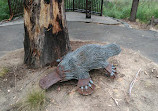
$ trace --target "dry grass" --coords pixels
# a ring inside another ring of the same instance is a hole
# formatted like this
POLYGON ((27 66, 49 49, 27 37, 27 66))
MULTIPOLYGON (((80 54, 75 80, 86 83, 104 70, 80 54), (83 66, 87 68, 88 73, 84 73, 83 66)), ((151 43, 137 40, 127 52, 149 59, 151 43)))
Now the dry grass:
POLYGON ((20 104, 19 105, 18 111, 44 111, 42 110, 45 106, 46 102, 46 98, 45 91, 33 91, 29 93, 24 101, 25 102, 23 102, 20 104))
POLYGON ((5 67, 3 67, 0 71, 0 77, 4 77, 9 71, 9 69, 5 67))
MULTIPOLYGON (((103 12, 104 16, 108 16, 120 19, 126 19, 130 17, 130 14, 132 3, 133 0, 105 0, 104 3, 104 7, 103 12)), ((158 18, 158 1, 156 0, 141 0, 139 3, 137 14, 137 20, 138 20, 143 23, 148 23, 153 15, 156 18, 158 18)))

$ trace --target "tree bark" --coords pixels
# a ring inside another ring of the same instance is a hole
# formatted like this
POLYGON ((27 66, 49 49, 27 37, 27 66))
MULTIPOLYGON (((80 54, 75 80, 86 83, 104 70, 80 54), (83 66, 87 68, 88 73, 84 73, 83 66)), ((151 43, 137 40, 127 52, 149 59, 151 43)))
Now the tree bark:
POLYGON ((139 0, 133 0, 131 11, 129 20, 132 22, 135 22, 136 20, 137 9, 139 4, 139 0))
POLYGON ((68 32, 66 24, 66 18, 64 6, 64 0, 24 0, 24 28, 25 32, 24 37, 24 49, 25 53, 24 58, 24 63, 30 67, 32 68, 45 67, 43 66, 54 64, 56 61, 58 59, 65 55, 70 49, 70 46, 68 32))

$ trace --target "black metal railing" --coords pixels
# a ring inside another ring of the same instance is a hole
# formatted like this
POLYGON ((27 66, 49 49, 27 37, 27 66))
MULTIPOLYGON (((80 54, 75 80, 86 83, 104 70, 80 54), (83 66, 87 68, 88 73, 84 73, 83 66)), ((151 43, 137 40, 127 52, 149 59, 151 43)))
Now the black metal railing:
MULTIPOLYGON (((82 12, 86 13, 86 0, 65 0, 65 7, 66 11, 73 11, 82 12)), ((94 14, 101 15, 102 17, 103 4, 103 0, 88 0, 91 1, 91 13, 94 14)))
MULTIPOLYGON (((65 7, 66 11, 73 11, 82 12, 86 13, 86 0, 65 0, 65 7)), ((13 15, 15 16, 24 14, 23 13, 23 0, 8 0, 8 3, 11 17, 13 15)), ((94 14, 101 15, 102 17, 103 4, 103 0, 88 0, 91 1, 91 13, 94 14)))
POLYGON ((14 15, 15 16, 23 14, 23 0, 8 0, 9 9, 10 11, 10 15, 14 15))

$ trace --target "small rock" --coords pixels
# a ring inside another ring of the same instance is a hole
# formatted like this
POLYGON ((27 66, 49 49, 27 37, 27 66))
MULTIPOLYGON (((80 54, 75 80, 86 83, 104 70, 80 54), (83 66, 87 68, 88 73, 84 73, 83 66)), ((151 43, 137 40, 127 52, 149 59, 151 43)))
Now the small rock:
POLYGON ((155 77, 158 78, 158 75, 155 77))
POLYGON ((154 72, 153 68, 152 70, 152 74, 154 72))
POLYGON ((17 99, 16 102, 17 104, 19 101, 19 99, 17 99))
POLYGON ((146 71, 144 71, 144 74, 148 75, 146 71))
POLYGON ((11 90, 8 90, 8 94, 10 91, 11 90))
POLYGON ((155 68, 153 68, 152 70, 152 74, 154 72, 155 68))
POLYGON ((5 81, 7 81, 7 79, 2 80, 5 81))
POLYGON ((59 86, 57 90, 60 91, 61 89, 59 86))
POLYGON ((114 66, 118 66, 118 64, 113 64, 114 66))
POLYGON ((16 96, 14 96, 13 99, 16 99, 16 96))

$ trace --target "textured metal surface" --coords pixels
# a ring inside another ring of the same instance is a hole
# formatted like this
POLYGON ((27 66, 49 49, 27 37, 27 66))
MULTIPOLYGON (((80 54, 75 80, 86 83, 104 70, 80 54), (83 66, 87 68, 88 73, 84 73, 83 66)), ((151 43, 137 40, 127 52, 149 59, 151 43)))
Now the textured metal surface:
POLYGON ((119 46, 115 44, 111 44, 100 46, 102 45, 91 44, 87 44, 89 45, 85 45, 79 48, 74 51, 67 54, 63 57, 61 62, 58 64, 57 69, 53 73, 48 75, 43 79, 42 79, 40 83, 43 89, 48 88, 52 85, 59 81, 64 81, 73 79, 77 79, 78 81, 78 92, 83 95, 88 95, 92 93, 95 87, 94 83, 93 82, 90 77, 89 72, 90 70, 95 69, 105 68, 110 76, 113 77, 115 76, 115 71, 116 73, 115 67, 109 64, 107 61, 108 58, 119 54, 121 50, 119 46), (52 83, 51 81, 52 79, 52 83))
POLYGON ((95 85, 92 83, 89 82, 92 81, 91 78, 86 78, 88 79, 79 79, 77 86, 78 87, 77 91, 81 94, 83 95, 87 95, 92 94, 95 88, 95 85))
POLYGON ((62 79, 59 74, 58 74, 56 70, 55 71, 47 75, 39 81, 39 86, 43 89, 47 89, 54 84, 60 81, 61 79, 62 81, 62 79))
POLYGON ((85 96, 89 95, 93 93, 96 86, 93 84, 92 83, 91 87, 89 87, 86 89, 77 88, 79 89, 77 90, 79 94, 80 93, 81 95, 85 95, 85 96))
POLYGON ((106 72, 107 75, 106 76, 113 78, 115 78, 116 74, 117 74, 116 69, 113 65, 109 64, 105 69, 107 73, 106 72))
POLYGON ((87 79, 80 79, 78 82, 77 86, 80 87, 88 85, 90 80, 92 79, 88 78, 85 78, 87 79))
POLYGON ((88 44, 90 45, 85 45, 79 48, 74 51, 67 54, 59 64, 59 65, 63 67, 64 70, 68 70, 71 72, 66 72, 65 75, 67 80, 72 79, 85 79, 90 77, 88 72, 93 69, 98 69, 107 67, 109 63, 107 61, 108 58, 119 54, 121 50, 119 46, 115 44, 110 44, 102 46, 100 45, 92 44, 88 44))

